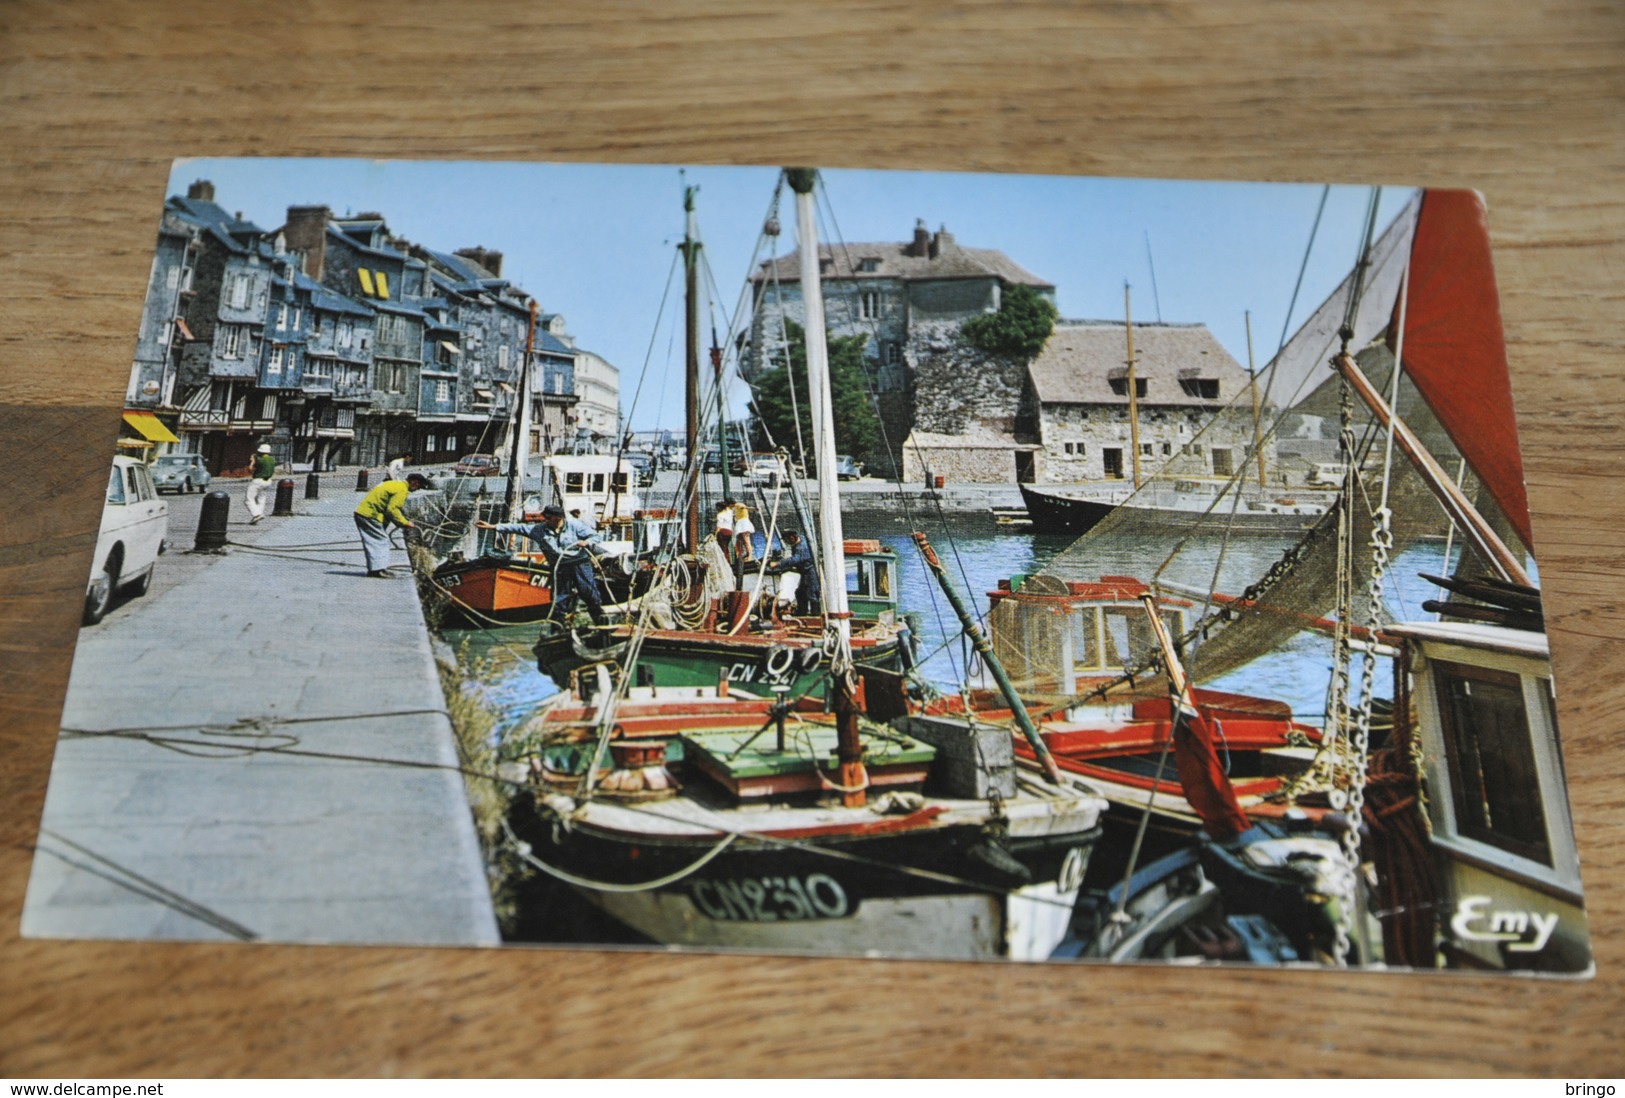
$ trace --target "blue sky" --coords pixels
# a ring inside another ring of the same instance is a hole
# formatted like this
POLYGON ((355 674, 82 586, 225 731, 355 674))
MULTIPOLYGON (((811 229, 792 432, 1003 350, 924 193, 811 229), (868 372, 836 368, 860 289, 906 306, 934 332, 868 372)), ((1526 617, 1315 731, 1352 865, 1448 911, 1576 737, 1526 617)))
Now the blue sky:
MULTIPOLYGON (((480 244, 504 253, 504 275, 538 298, 545 311, 562 314, 579 345, 600 353, 621 369, 623 408, 636 428, 682 424, 681 281, 672 264, 683 231, 682 186, 697 185, 699 231, 718 290, 718 328, 736 306, 777 180, 777 168, 235 158, 176 161, 166 194, 182 193, 193 179, 212 180, 218 204, 271 230, 282 225, 289 205, 326 204, 338 214, 380 211, 396 234, 441 251, 480 244)), ((830 211, 819 227, 825 241, 907 241, 917 218, 953 233, 961 245, 996 249, 1055 286, 1063 318, 1122 318, 1124 282, 1131 284, 1136 321, 1204 322, 1241 364, 1247 365, 1244 313, 1251 311, 1257 365, 1267 363, 1278 346, 1321 194, 1321 185, 1216 183, 980 174, 829 170, 823 173, 830 211)), ((1291 323, 1301 322, 1349 271, 1355 259, 1369 187, 1333 186, 1291 323)), ((786 190, 778 255, 794 250, 794 212, 786 190)), ((1378 229, 1397 213, 1410 192, 1384 189, 1378 229)))

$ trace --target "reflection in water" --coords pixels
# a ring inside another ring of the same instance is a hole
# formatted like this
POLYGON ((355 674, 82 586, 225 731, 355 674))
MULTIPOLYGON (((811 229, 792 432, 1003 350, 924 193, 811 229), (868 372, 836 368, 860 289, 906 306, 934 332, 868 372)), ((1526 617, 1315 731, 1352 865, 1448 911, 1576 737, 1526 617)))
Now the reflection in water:
MULTIPOLYGON (((528 625, 486 630, 446 630, 446 639, 458 650, 461 663, 483 699, 500 717, 496 735, 524 719, 535 705, 558 692, 552 681, 536 669, 532 651, 538 627, 528 625)), ((1073 542, 1071 537, 989 531, 985 528, 932 539, 962 597, 979 613, 987 612, 987 593, 1009 576, 1037 574, 1073 542)), ((1302 721, 1320 724, 1332 664, 1330 638, 1300 633, 1280 649, 1207 685, 1287 702, 1302 721)), ((907 535, 887 535, 880 539, 898 555, 902 606, 919 622, 925 676, 947 688, 966 682, 968 648, 946 599, 907 535)), ((1421 601, 1438 596, 1434 587, 1418 578, 1417 572, 1439 573, 1445 567, 1439 542, 1419 544, 1397 558, 1388 582, 1389 606, 1395 618, 1422 619, 1421 601)), ((1217 591, 1236 594, 1260 576, 1291 543, 1272 539, 1233 539, 1224 552, 1217 591)), ((1134 545, 1117 538, 1113 551, 1094 562, 1094 575, 1067 575, 1070 580, 1098 579, 1104 575, 1126 575, 1147 581, 1162 566, 1169 544, 1160 538, 1134 545)), ((1195 543, 1162 574, 1166 580, 1206 590, 1214 584, 1213 562, 1220 557, 1217 540, 1207 547, 1195 543)), ((1376 679, 1378 693, 1389 693, 1386 660, 1376 679)))

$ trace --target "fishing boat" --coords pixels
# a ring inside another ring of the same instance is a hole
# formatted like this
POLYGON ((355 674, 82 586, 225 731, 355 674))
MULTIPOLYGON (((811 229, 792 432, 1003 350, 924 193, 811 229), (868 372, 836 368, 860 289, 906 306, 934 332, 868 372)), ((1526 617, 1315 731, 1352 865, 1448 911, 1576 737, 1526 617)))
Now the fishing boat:
MULTIPOLYGON (((821 645, 827 649, 824 701, 780 687, 769 697, 745 697, 723 682, 686 688, 639 684, 636 670, 650 638, 643 630, 631 637, 622 661, 601 661, 574 672, 572 693, 545 707, 520 736, 534 784, 510 823, 525 859, 613 919, 658 943, 796 952, 844 952, 916 957, 1045 959, 1062 938, 1099 833, 1105 802, 1087 783, 1043 764, 1022 764, 1006 731, 957 717, 921 715, 904 729, 884 720, 899 703, 897 676, 862 667, 844 582, 826 586, 821 645)), ((792 169, 785 175, 796 195, 806 296, 809 372, 818 465, 834 468, 834 443, 813 224, 813 171, 792 169)), ((819 548, 825 562, 844 559, 840 514, 833 483, 821 486, 819 548)))
POLYGON ((1526 563, 1532 540, 1483 202, 1473 191, 1426 191, 1420 196, 1411 225, 1407 269, 1386 335, 1386 345, 1481 486, 1476 502, 1461 490, 1400 413, 1399 401, 1376 390, 1347 349, 1332 358, 1336 374, 1373 413, 1452 518, 1475 563, 1435 581, 1447 597, 1422 604, 1442 620, 1390 622, 1382 631, 1393 647, 1396 723, 1390 744, 1372 758, 1364 783, 1363 818, 1371 828, 1368 856, 1375 868, 1383 953, 1393 964, 1579 975, 1592 969, 1589 934, 1566 790, 1548 646, 1538 588, 1526 563))
MULTIPOLYGON (((1313 796, 1328 809, 1318 820, 1290 813, 1264 823, 1260 837, 1202 819, 1206 835, 1149 862, 1130 861, 1119 884, 1081 893, 1074 922, 1057 956, 1126 960, 1158 957, 1355 963, 1579 974, 1591 968, 1588 930, 1568 808, 1540 597, 1526 565, 1530 533, 1482 200, 1468 191, 1423 191, 1375 248, 1365 245, 1361 266, 1283 351, 1279 364, 1307 379, 1311 365, 1330 360, 1342 398, 1342 437, 1352 440, 1354 400, 1368 410, 1385 455, 1356 495, 1361 455, 1344 451, 1345 483, 1330 555, 1341 562, 1335 589, 1332 672, 1316 767, 1325 783, 1313 796), (1400 496, 1401 471, 1419 482, 1465 544, 1453 576, 1425 576, 1449 596, 1422 604, 1443 620, 1390 620, 1382 597, 1388 564, 1418 511, 1400 496), (1429 415, 1481 487, 1476 502, 1458 485, 1399 411, 1403 381, 1415 386, 1417 416, 1429 415), (1392 366, 1385 394, 1365 374, 1373 363, 1392 366), (1377 697, 1377 669, 1391 664, 1392 698, 1377 697)), ((1303 626, 1323 611, 1292 585, 1292 574, 1315 569, 1314 552, 1284 557, 1283 567, 1219 613, 1245 629, 1267 619, 1303 626)))
MULTIPOLYGON (((824 614, 802 619, 778 612, 772 594, 737 590, 708 597, 703 586, 683 582, 672 585, 660 614, 640 628, 635 611, 616 624, 594 629, 582 623, 566 623, 543 630, 534 648, 539 668, 564 689, 581 668, 623 657, 635 635, 641 638, 633 682, 640 687, 712 687, 725 683, 736 694, 763 696, 782 688, 796 696, 821 690, 830 639, 824 614)), ((841 545, 853 629, 851 643, 854 658, 860 666, 901 670, 911 664, 918 639, 899 615, 896 555, 872 539, 845 539, 841 545)))
POLYGON ((1214 523, 1230 525, 1237 534, 1293 536, 1309 530, 1328 508, 1329 494, 1307 486, 1273 491, 1224 482, 1186 480, 1149 482, 1136 491, 1124 485, 1035 486, 1031 484, 1018 485, 1033 532, 1048 534, 1084 534, 1122 508, 1131 508, 1146 528, 1176 536, 1211 527, 1214 523))
MULTIPOLYGON (((438 596, 436 602, 442 623, 478 625, 529 623, 545 617, 552 608, 551 566, 540 551, 521 549, 503 552, 489 546, 484 553, 466 558, 455 556, 436 567, 430 577, 431 588, 438 596)), ((529 518, 525 505, 525 475, 527 471, 531 409, 530 380, 538 306, 533 300, 525 350, 519 372, 518 393, 503 508, 503 521, 524 521, 529 518)))
MULTIPOLYGON (((1120 511, 1146 534, 1179 537, 1221 526, 1237 535, 1297 536, 1312 528, 1330 504, 1336 488, 1311 478, 1297 478, 1289 488, 1284 482, 1272 484, 1266 468, 1261 398, 1251 360, 1247 371, 1253 429, 1252 460, 1214 477, 1199 466, 1194 471, 1185 452, 1171 454, 1161 469, 1143 469, 1142 453, 1149 454, 1153 446, 1139 442, 1143 380, 1138 380, 1130 288, 1124 286, 1126 368, 1115 384, 1125 398, 1131 467, 1125 481, 1120 459, 1115 479, 1067 485, 1019 484, 1028 521, 1035 533, 1082 535, 1120 511), (1256 482, 1248 471, 1256 466, 1256 482)), ((1210 418, 1213 423, 1225 417, 1222 409, 1210 418)), ((1248 317, 1249 360, 1253 341, 1248 317)))
MULTIPOLYGON (((636 636, 636 667, 629 672, 638 687, 712 687, 725 682, 738 691, 763 694, 781 687, 796 695, 821 690, 833 646, 830 616, 820 613, 796 618, 780 612, 761 564, 735 565, 702 530, 699 513, 702 454, 691 453, 681 538, 667 540, 666 564, 654 570, 650 592, 618 622, 598 627, 579 622, 552 622, 543 628, 534 648, 539 670, 565 689, 580 668, 607 661, 626 662, 636 636)), ((850 652, 858 665, 902 671, 911 658, 913 637, 897 610, 897 566, 894 556, 876 540, 838 538, 820 553, 823 592, 840 585, 854 619, 848 632, 850 652)), ((695 225, 694 192, 684 194, 686 229, 682 247, 687 288, 686 357, 688 438, 701 437, 698 271, 701 249, 695 225)), ((774 549, 785 481, 781 480, 768 512, 773 518, 764 534, 763 551, 774 549)), ((835 477, 824 477, 818 483, 834 496, 835 477)), ((713 351, 720 402, 721 355, 713 351)), ((839 511, 837 500, 820 508, 825 517, 839 511)))
MULTIPOLYGON (((526 479, 530 465, 531 370, 538 306, 533 300, 526 348, 518 379, 518 403, 510 448, 502 517, 505 522, 540 523, 544 498, 596 524, 610 536, 597 547, 603 580, 612 603, 628 599, 635 585, 637 543, 658 539, 658 533, 633 531, 644 511, 633 488, 631 465, 614 455, 548 454, 543 460, 542 493, 530 495, 526 479)), ((466 557, 457 552, 435 568, 430 579, 442 625, 475 627, 531 623, 545 619, 553 612, 552 567, 544 553, 520 535, 499 535, 478 554, 466 557)), ((474 514, 477 518, 482 505, 475 499, 474 514)))
MULTIPOLYGON (((1088 779, 1110 802, 1106 842, 1091 866, 1094 878, 1115 881, 1136 832, 1141 831, 1142 855, 1153 859, 1185 845, 1200 827, 1200 817, 1190 804, 1171 751, 1177 711, 1157 677, 1156 638, 1143 604, 1153 589, 1133 577, 1108 575, 1097 582, 1065 582, 1043 575, 1003 581, 989 596, 991 647, 1034 717, 1043 741, 1062 771, 1088 779)), ((1290 706, 1274 699, 1193 686, 1189 705, 1220 732, 1227 777, 1239 802, 1250 815, 1267 818, 1303 813, 1304 782, 1323 740, 1319 729, 1294 719, 1290 706)), ((1013 716, 1000 691, 987 687, 930 702, 928 711, 947 712, 968 707, 980 720, 1009 725, 1013 716)), ((1163 626, 1173 638, 1189 636, 1192 601, 1165 595, 1157 601, 1163 626)), ((1017 756, 1034 758, 1034 748, 1015 735, 1017 756)))

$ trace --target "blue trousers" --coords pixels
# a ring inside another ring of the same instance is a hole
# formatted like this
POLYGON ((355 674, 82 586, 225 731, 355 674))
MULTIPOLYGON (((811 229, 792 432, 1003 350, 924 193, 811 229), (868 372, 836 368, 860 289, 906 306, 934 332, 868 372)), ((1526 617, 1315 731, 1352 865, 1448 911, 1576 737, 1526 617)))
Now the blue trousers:
POLYGON ((588 611, 595 622, 602 622, 604 618, 603 606, 591 558, 584 554, 570 559, 562 560, 555 564, 553 579, 553 615, 568 616, 573 610, 577 596, 585 603, 588 611))

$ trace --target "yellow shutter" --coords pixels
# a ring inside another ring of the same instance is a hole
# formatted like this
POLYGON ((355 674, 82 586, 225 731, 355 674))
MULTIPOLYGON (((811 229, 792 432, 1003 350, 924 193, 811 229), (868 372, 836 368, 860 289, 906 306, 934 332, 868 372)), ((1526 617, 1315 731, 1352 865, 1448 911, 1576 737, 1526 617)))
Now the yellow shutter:
POLYGON ((389 285, 386 272, 378 271, 375 276, 377 291, 377 296, 384 299, 388 299, 390 295, 389 290, 389 285))
POLYGON ((371 296, 375 295, 371 272, 367 269, 358 267, 357 272, 362 290, 366 295, 371 296))

